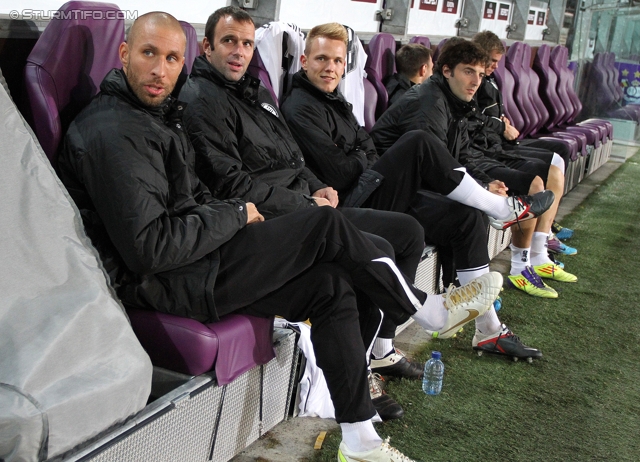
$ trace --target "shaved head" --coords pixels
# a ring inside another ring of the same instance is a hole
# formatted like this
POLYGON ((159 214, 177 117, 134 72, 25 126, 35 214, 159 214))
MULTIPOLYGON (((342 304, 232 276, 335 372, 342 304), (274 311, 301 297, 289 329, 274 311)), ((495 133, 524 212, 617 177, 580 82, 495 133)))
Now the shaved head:
POLYGON ((179 32, 184 38, 184 44, 183 55, 186 48, 186 36, 178 20, 170 14, 163 12, 149 12, 137 18, 131 27, 127 35, 126 42, 131 46, 139 39, 143 31, 150 27, 153 28, 162 28, 163 30, 179 32))
POLYGON ((149 106, 159 106, 166 100, 173 90, 183 67, 186 48, 186 36, 179 22, 171 15, 161 12, 151 12, 139 17, 131 27, 126 41, 120 45, 119 53, 124 73, 131 88, 140 101, 149 106))

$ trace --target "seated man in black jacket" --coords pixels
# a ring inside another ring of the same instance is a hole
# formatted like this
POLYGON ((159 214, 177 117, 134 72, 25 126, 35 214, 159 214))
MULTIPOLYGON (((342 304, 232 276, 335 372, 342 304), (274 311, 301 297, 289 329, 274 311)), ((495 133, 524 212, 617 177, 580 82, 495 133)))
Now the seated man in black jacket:
POLYGON ((485 312, 497 295, 502 278, 495 272, 449 296, 428 296, 411 286, 391 261, 332 207, 311 208, 266 222, 254 204, 238 199, 216 200, 193 172, 195 155, 182 124, 183 104, 170 96, 183 66, 186 38, 178 21, 168 14, 155 12, 140 16, 132 26, 127 41, 119 46, 123 70, 113 69, 101 83, 101 93, 78 116, 68 129, 59 161, 61 178, 81 211, 88 234, 99 252, 112 285, 125 306, 166 312, 210 323, 231 312, 267 317, 281 315, 292 321, 312 320, 312 340, 318 365, 323 369, 343 436, 341 450, 362 460, 400 460, 381 456, 394 450, 380 440, 370 421, 375 413, 368 391, 365 352, 360 325, 366 316, 355 303, 355 288, 363 291, 378 299, 385 313, 399 323, 412 316, 425 326, 447 322, 447 317, 457 314, 464 317, 485 312))
MULTIPOLYGON (((504 191, 508 189, 515 194, 531 194, 544 190, 544 182, 540 175, 545 175, 545 168, 534 171, 528 169, 518 170, 508 167, 499 161, 486 156, 480 151, 472 147, 468 130, 469 117, 477 111, 477 104, 473 98, 482 80, 489 57, 483 49, 473 42, 463 41, 444 47, 438 59, 433 76, 424 83, 408 91, 402 100, 385 112, 373 127, 371 135, 379 152, 383 152, 396 146, 406 134, 418 129, 430 134, 440 142, 443 150, 462 163, 477 180, 485 182, 493 189, 496 185, 504 191)), ((558 202, 554 200, 553 208, 535 220, 523 223, 512 229, 513 235, 511 273, 509 280, 514 287, 532 295, 547 298, 558 298, 557 292, 540 279, 547 278, 569 282, 576 281, 575 276, 565 272, 556 264, 545 262, 546 250, 543 243, 540 253, 534 255, 534 267, 531 266, 530 253, 534 230, 549 231, 558 202)))
MULTIPOLYGON (((407 162, 399 156, 413 147, 405 145, 402 153, 394 146, 379 160, 370 137, 352 114, 351 106, 338 91, 338 84, 344 72, 348 37, 344 27, 336 22, 313 27, 307 37, 305 51, 301 59, 302 70, 293 76, 292 91, 282 105, 282 111, 296 140, 301 147, 311 169, 320 179, 337 188, 341 199, 348 197, 351 191, 358 188, 360 172, 352 167, 353 157, 349 151, 355 146, 367 153, 368 167, 382 173, 382 185, 370 193, 364 202, 376 208, 390 205, 390 209, 411 214, 417 218, 424 228, 427 242, 438 245, 439 251, 452 254, 458 279, 463 285, 489 271, 489 258, 487 248, 487 226, 480 211, 430 191, 419 191, 406 208, 395 208, 392 202, 383 200, 382 193, 393 196, 398 187, 396 180, 397 166, 407 170, 407 162)), ((486 339, 480 347, 501 350, 509 354, 524 357, 541 357, 540 351, 525 346, 500 322, 493 308, 476 320, 476 331, 486 339)), ((374 355, 372 366, 377 363, 374 355)))
POLYGON ((423 45, 415 43, 410 43, 403 46, 396 52, 395 59, 397 72, 391 76, 385 84, 388 95, 388 106, 390 106, 401 98, 408 89, 417 84, 420 84, 432 75, 433 66, 432 55, 432 51, 423 45))

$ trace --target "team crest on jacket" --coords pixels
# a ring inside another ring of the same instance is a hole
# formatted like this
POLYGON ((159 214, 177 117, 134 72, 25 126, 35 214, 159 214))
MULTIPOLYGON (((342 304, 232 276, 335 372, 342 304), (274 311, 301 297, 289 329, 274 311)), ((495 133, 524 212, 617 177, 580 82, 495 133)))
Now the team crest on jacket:
POLYGON ((279 117, 279 115, 277 109, 271 105, 265 102, 263 102, 264 103, 261 103, 262 108, 263 108, 271 113, 277 117, 279 117))

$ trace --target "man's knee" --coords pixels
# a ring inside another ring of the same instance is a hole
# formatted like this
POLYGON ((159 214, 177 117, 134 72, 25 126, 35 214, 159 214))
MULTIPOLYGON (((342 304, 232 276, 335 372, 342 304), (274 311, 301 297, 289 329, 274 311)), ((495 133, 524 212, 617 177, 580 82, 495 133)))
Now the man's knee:
POLYGON ((531 183, 529 191, 530 194, 534 194, 540 192, 544 190, 544 183, 542 179, 538 176, 537 175, 531 183))

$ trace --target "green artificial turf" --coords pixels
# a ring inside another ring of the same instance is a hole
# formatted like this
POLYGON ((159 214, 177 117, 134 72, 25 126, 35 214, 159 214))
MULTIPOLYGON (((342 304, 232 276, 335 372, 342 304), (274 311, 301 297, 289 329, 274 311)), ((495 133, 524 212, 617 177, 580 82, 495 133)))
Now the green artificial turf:
MULTIPOLYGON (((640 153, 623 165, 590 195, 562 224, 575 230, 575 237, 567 242, 578 249, 578 255, 563 257, 567 269, 580 279, 574 284, 549 282, 561 294, 558 300, 539 299, 505 288, 500 318, 527 344, 543 350, 544 358, 531 364, 493 356, 478 357, 471 351, 472 324, 455 339, 430 341, 414 359, 425 361, 432 350, 441 350, 446 369, 442 394, 436 397, 423 395, 419 381, 391 380, 386 391, 405 408, 405 418, 375 426, 382 437, 391 437, 391 444, 413 459, 427 461, 487 461, 506 460, 529 461, 563 460, 578 461, 640 461, 640 324, 638 317, 640 302, 640 164, 640 153)), ((316 453, 315 461, 334 461, 341 435, 337 432, 325 440, 324 448, 316 453)))

